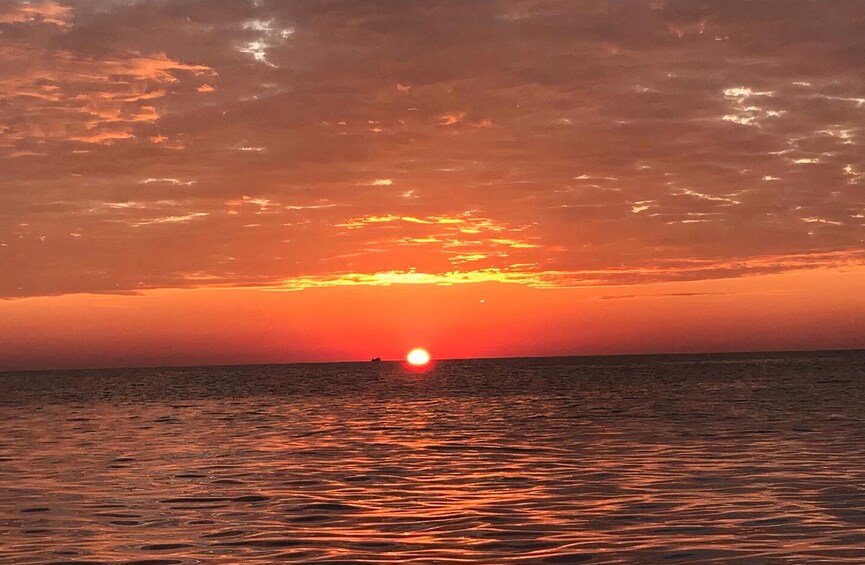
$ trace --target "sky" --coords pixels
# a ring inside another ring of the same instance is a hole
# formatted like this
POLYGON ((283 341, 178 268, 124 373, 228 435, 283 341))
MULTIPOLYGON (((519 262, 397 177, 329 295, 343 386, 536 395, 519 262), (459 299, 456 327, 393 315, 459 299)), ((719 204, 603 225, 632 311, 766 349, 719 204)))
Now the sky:
POLYGON ((0 369, 346 360, 401 356, 412 346, 428 347, 434 357, 589 354, 865 347, 865 24, 865 5, 858 1, 348 1, 292 2, 257 0, 4 0, 0 13, 0 369))

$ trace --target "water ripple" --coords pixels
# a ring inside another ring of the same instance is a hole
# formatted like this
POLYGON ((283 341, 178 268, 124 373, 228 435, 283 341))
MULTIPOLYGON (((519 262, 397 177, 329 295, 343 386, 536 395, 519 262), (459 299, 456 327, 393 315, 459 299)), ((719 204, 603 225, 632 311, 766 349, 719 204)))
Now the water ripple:
POLYGON ((126 563, 176 565, 206 562, 389 563, 864 563, 865 551, 865 354, 661 358, 551 359, 442 362, 427 374, 408 373, 398 364, 345 364, 5 374, 0 376, 0 563, 126 563))

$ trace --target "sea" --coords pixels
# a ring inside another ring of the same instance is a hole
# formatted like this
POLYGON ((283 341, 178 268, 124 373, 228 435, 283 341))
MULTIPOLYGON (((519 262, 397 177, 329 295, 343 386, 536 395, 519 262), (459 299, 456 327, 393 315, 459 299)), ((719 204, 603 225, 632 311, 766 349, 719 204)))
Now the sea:
POLYGON ((842 352, 444 360, 415 371, 398 362, 232 366, 0 373, 0 563, 31 564, 362 563, 538 563, 723 563, 762 564, 865 563, 865 351, 842 352))

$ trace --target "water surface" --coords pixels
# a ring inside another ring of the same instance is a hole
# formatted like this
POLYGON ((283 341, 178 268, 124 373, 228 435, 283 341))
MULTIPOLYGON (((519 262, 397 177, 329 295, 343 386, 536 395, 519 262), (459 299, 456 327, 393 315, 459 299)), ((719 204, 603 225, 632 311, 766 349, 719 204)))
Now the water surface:
POLYGON ((865 563, 865 353, 848 353, 442 361, 426 373, 412 373, 398 363, 264 366, 17 373, 0 374, 0 563, 539 563, 865 563))

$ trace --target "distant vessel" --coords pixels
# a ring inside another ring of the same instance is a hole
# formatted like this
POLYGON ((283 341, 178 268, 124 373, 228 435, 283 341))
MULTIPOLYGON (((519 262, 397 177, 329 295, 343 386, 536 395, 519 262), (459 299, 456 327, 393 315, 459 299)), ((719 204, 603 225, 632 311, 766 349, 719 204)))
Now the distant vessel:
POLYGON ((381 362, 381 358, 379 357, 375 357, 371 359, 371 362, 376 363, 381 362))

